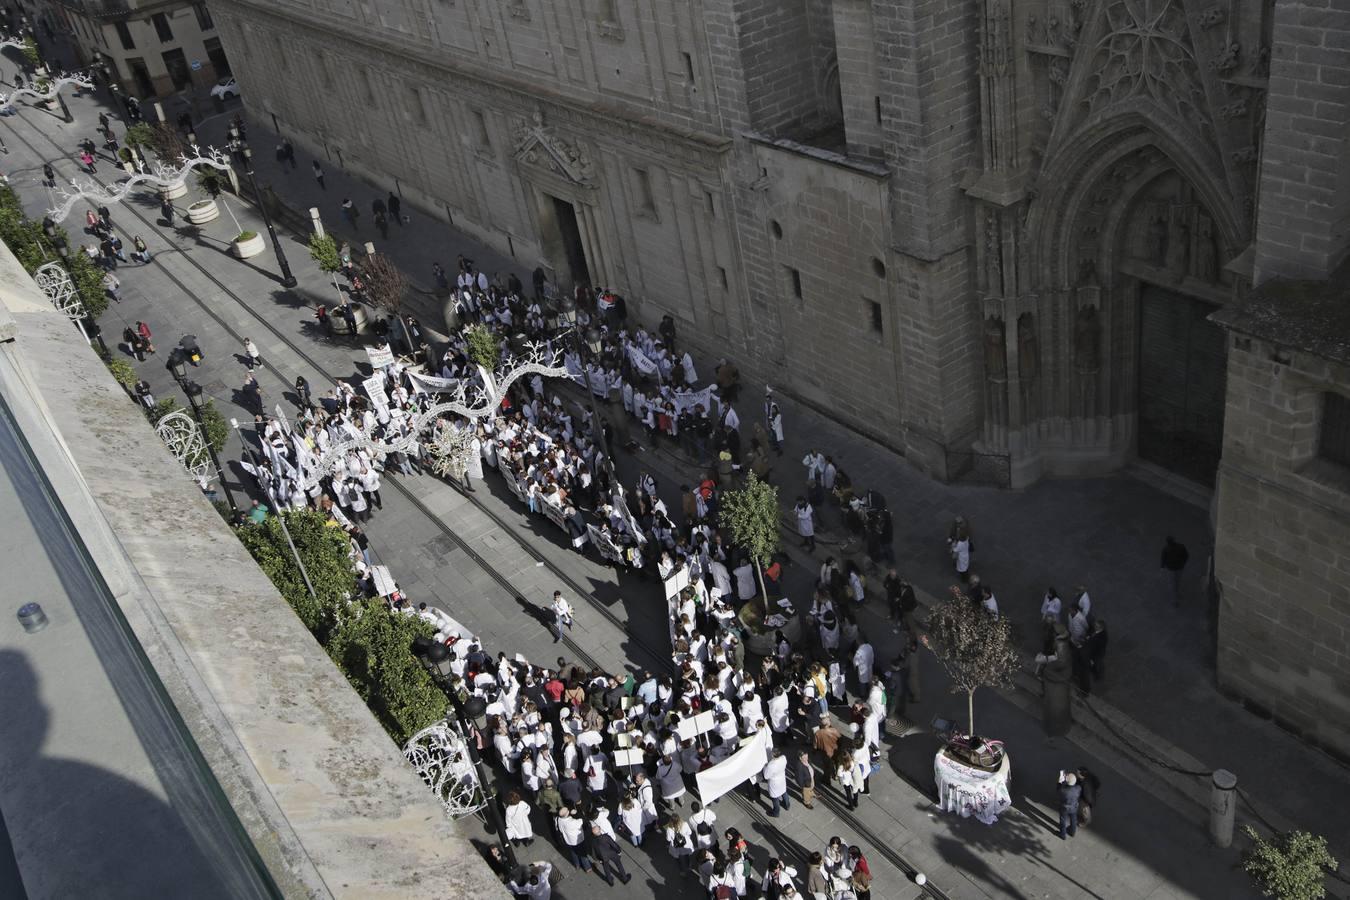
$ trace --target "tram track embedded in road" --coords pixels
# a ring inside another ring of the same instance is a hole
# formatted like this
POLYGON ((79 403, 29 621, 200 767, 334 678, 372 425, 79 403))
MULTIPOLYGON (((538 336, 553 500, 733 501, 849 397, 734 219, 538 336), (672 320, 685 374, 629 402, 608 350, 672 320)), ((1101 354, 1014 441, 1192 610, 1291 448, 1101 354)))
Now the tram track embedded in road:
MULTIPOLYGON (((653 670, 658 670, 670 661, 669 651, 656 648, 629 631, 628 624, 531 544, 528 535, 522 535, 517 526, 451 481, 449 485, 506 534, 534 561, 540 564, 600 616, 626 634, 631 644, 648 656, 653 670)), ((332 374, 201 263, 170 241, 183 261, 195 269, 305 363, 317 375, 333 383, 343 379, 332 374)), ((400 477, 387 482, 501 588, 522 603, 524 596, 505 575, 496 570, 471 546, 423 503, 400 477)), ((816 796, 838 819, 911 880, 921 870, 894 849, 886 839, 852 815, 842 801, 820 790, 816 796)), ((171 271, 160 265, 159 270, 217 325, 242 344, 244 337, 171 271)), ((774 826, 760 807, 735 791, 728 795, 751 819, 777 837, 781 846, 797 848, 800 844, 774 826)), ((134 204, 126 203, 121 208, 164 238, 162 226, 134 204)), ((606 669, 564 634, 563 642, 570 652, 592 668, 606 669)), ((12 124, 16 118, 32 128, 66 160, 64 151, 55 139, 21 117, 9 117, 12 124)), ((290 383, 291 375, 282 373, 268 357, 261 364, 284 384, 290 383)), ((948 895, 930 881, 920 888, 930 897, 946 900, 948 895)), ((12 136, 39 157, 44 158, 36 146, 11 127, 12 136)), ((112 226, 130 238, 131 234, 114 222, 112 226)), ((108 182, 89 175, 97 183, 107 188, 108 182)))

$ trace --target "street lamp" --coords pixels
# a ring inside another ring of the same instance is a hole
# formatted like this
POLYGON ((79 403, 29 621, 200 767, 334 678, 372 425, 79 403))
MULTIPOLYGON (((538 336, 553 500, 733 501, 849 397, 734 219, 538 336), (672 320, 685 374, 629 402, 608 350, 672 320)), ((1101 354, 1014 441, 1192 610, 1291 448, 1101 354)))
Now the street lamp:
POLYGON ((180 380, 180 385, 188 399, 193 416, 197 423, 204 442, 226 495, 231 512, 231 524, 237 524, 240 514, 232 493, 229 488, 217 455, 207 433, 202 417, 206 402, 203 397, 203 388, 194 380, 180 380))
POLYGON ((461 701, 458 691, 448 682, 451 673, 448 648, 437 640, 425 645, 424 654, 420 657, 427 672, 451 702, 465 739, 466 746, 484 796, 486 814, 490 825, 496 836, 499 849, 510 870, 514 871, 518 864, 509 841, 505 837, 504 816, 499 795, 493 788, 478 750, 474 731, 482 732, 485 728, 486 704, 480 696, 472 695, 461 701))
MULTIPOLYGON (((306 587, 312 598, 318 600, 305 566, 294 544, 284 517, 281 512, 270 480, 258 475, 257 480, 263 487, 272 509, 276 512, 281 528, 306 587)), ((240 441, 256 472, 263 472, 262 466, 251 446, 245 439, 236 418, 230 418, 230 424, 239 437, 240 441)))
POLYGON ((298 282, 291 271, 270 216, 267 205, 258 188, 251 159, 252 155, 251 149, 243 139, 237 127, 232 125, 228 132, 233 146, 238 148, 238 153, 242 155, 244 168, 260 210, 273 247, 282 276, 282 286, 288 289, 296 287, 298 282))
POLYGON ((182 351, 178 348, 174 348, 171 353, 168 362, 168 368, 176 381, 181 383, 186 375, 186 364, 183 358, 182 351))

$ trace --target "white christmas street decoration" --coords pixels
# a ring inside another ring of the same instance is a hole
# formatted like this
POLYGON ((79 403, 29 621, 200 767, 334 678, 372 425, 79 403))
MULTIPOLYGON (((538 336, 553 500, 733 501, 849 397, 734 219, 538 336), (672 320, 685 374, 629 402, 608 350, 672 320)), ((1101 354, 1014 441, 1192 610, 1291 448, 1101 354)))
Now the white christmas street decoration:
POLYGON ((512 384, 521 378, 536 374, 546 377, 567 377, 567 370, 561 363, 561 354, 541 342, 526 343, 523 355, 509 360, 505 370, 494 373, 490 390, 474 389, 472 396, 463 379, 442 392, 450 398, 433 405, 409 421, 409 427, 403 435, 384 442, 364 434, 333 445, 318 458, 316 464, 306 469, 302 488, 307 491, 319 484, 324 477, 339 472, 345 467, 348 454, 355 450, 381 454, 405 452, 418 442, 420 435, 440 416, 450 413, 472 420, 487 418, 494 414, 512 384))
POLYGON ((450 818, 458 818, 472 814, 485 807, 486 802, 464 739, 457 725, 444 721, 418 732, 404 745, 404 756, 437 796, 450 818))
POLYGON ((200 428, 192 417, 182 410, 177 410, 161 418, 156 425, 156 432, 175 458, 182 464, 192 479, 205 490, 212 479, 211 464, 200 428))
POLYGON ((11 48, 23 50, 26 46, 25 40, 21 38, 16 39, 7 37, 0 40, 0 50, 11 48))
POLYGON ((180 155, 178 166, 168 166, 161 162, 154 163, 152 174, 137 173, 107 188, 88 176, 71 179, 73 192, 63 188, 55 189, 52 199, 54 206, 46 212, 55 221, 63 221, 81 200, 95 207, 123 202, 138 186, 148 185, 157 190, 165 190, 183 186, 195 168, 210 167, 226 172, 231 168, 226 154, 214 148, 201 149, 193 146, 194 156, 180 155))
POLYGON ((442 420, 437 426, 433 437, 425 449, 431 460, 431 468, 438 476, 462 481, 473 453, 474 430, 470 427, 456 428, 442 420))
POLYGON ((40 266, 33 275, 35 282, 57 309, 70 320, 75 322, 88 343, 90 339, 83 322, 87 314, 75 285, 62 263, 53 261, 40 266))
POLYGON ((56 99, 61 89, 67 85, 74 85, 80 89, 92 91, 94 87, 93 83, 87 76, 80 74, 64 75, 52 81, 47 91, 41 92, 33 88, 22 88, 13 92, 5 100, 5 105, 11 105, 14 101, 31 98, 32 102, 42 102, 56 99))

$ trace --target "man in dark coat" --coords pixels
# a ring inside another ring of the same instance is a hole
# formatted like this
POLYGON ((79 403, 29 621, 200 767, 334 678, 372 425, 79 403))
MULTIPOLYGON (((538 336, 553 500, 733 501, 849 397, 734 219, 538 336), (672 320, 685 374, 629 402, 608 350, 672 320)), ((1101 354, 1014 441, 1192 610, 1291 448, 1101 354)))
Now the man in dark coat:
POLYGON ((1079 806, 1082 795, 1082 788, 1077 783, 1077 777, 1073 772, 1067 773, 1061 771, 1058 784, 1059 804, 1059 833, 1062 840, 1076 835, 1078 822, 1079 806))
POLYGON ((629 884, 632 876, 626 872, 622 860, 620 845, 612 837, 605 833, 597 825, 591 828, 591 854, 598 864, 595 869, 609 885, 613 886, 615 873, 623 884, 629 884))
POLYGON ((1055 623, 1054 655, 1039 654, 1035 660, 1041 668, 1043 691, 1044 726, 1048 735, 1052 737, 1066 735, 1071 724, 1070 701, 1070 683, 1073 673, 1073 651, 1067 630, 1062 623, 1055 623))
POLYGON ((1176 542, 1172 536, 1167 536, 1161 554, 1160 567, 1168 572, 1168 576, 1171 583, 1174 605, 1180 606, 1183 571, 1188 561, 1189 555, 1187 549, 1183 544, 1176 542))

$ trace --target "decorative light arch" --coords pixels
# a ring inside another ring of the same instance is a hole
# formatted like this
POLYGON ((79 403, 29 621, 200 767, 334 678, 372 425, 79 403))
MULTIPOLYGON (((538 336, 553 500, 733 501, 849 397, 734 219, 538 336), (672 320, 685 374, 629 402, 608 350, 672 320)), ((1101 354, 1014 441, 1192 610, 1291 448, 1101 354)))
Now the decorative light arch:
POLYGON ((464 738, 458 726, 448 721, 443 721, 420 731, 410 738, 403 748, 404 756, 437 796, 449 817, 458 818, 470 815, 485 807, 486 801, 464 738))
POLYGON ((205 150, 193 147, 194 156, 179 155, 180 166, 168 166, 161 162, 155 163, 152 173, 135 174, 111 187, 105 187, 89 177, 71 179, 72 191, 59 187, 52 194, 53 207, 46 214, 55 221, 63 221, 79 202, 84 201, 94 206, 107 205, 123 202, 138 186, 148 185, 157 190, 168 190, 183 186, 194 169, 204 167, 227 171, 231 168, 226 153, 212 148, 205 150))
POLYGON ((193 418, 182 410, 175 410, 162 418, 156 425, 156 432, 176 459, 180 462, 193 480, 204 489, 213 479, 212 467, 200 428, 193 418))

